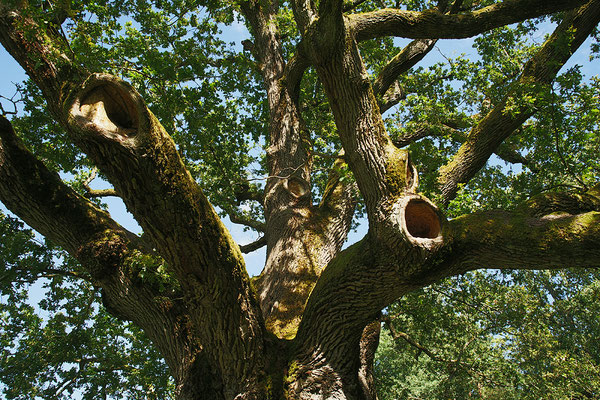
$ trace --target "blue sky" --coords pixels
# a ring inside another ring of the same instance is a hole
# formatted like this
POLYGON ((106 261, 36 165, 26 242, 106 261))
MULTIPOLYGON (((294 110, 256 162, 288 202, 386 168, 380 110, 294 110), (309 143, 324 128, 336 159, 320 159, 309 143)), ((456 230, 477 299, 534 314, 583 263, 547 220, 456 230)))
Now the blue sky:
MULTIPOLYGON (((0 45, 0 95, 10 98, 16 93, 15 84, 23 81, 27 77, 21 68, 0 45)), ((442 54, 447 57, 455 57, 463 53, 473 53, 471 46, 473 40, 452 40, 440 41, 436 49, 431 52, 420 65, 430 65, 443 59, 442 54)), ((139 234, 140 229, 136 222, 127 211, 122 201, 113 197, 104 199, 109 206, 109 211, 116 220, 128 229, 139 234)), ((590 63, 588 57, 591 40, 587 41, 582 47, 571 59, 565 68, 569 68, 576 64, 582 65, 582 72, 588 77, 598 74, 600 64, 598 60, 590 63)), ((252 231, 244 232, 243 226, 233 224, 226 218, 225 223, 236 241, 240 244, 247 244, 257 239, 258 235, 252 231)), ((248 271, 250 275, 257 275, 261 271, 265 257, 265 247, 255 252, 245 256, 248 271)), ((223 36, 227 42, 234 42, 238 45, 249 35, 242 24, 235 24, 227 29, 223 36)), ((31 302, 35 303, 44 295, 44 291, 39 283, 31 287, 31 302)), ((364 236, 366 229, 366 224, 362 224, 358 231, 350 233, 347 245, 357 241, 364 236)), ((541 41, 544 33, 551 33, 552 27, 549 23, 537 38, 541 41)), ((12 110, 12 105, 4 99, 0 100, 6 111, 12 110)), ((97 181, 92 184, 96 188, 107 188, 106 182, 97 181)), ((5 209, 0 203, 0 211, 5 209)))
MULTIPOLYGON (((23 81, 27 77, 22 69, 2 47, 0 47, 0 95, 11 98, 15 93, 15 84, 23 81)), ((426 66, 443 60, 443 57, 455 57, 461 54, 473 54, 471 38, 462 40, 445 40, 438 42, 438 46, 419 64, 426 66)), ((106 198, 111 215, 120 223, 128 229, 134 232, 140 232, 140 228, 128 212, 120 199, 106 198)), ((565 68, 569 68, 575 64, 583 65, 582 72, 588 76, 597 75, 600 69, 598 60, 590 64, 588 56, 591 40, 588 40, 571 59, 565 68)), ((248 32, 242 24, 236 22, 230 27, 224 29, 223 39, 228 42, 234 42, 237 46, 241 46, 241 41, 248 37, 248 32)), ((258 235, 252 231, 244 232, 243 226, 230 223, 226 218, 225 223, 230 230, 235 240, 240 244, 246 244, 257 239, 258 235)), ((247 269, 251 276, 260 273, 264 263, 265 249, 263 248, 246 256, 247 269)), ((367 228, 363 226, 356 232, 351 232, 348 243, 352 243, 358 240, 364 235, 367 228)), ((552 24, 545 24, 536 39, 542 42, 544 34, 552 32, 553 28, 552 24)), ((4 99, 0 99, 0 101, 7 111, 12 110, 12 105, 4 99)), ((105 182, 95 181, 92 185, 96 185, 96 188, 107 187, 105 182)), ((406 41, 403 39, 396 39, 399 43, 406 41)))

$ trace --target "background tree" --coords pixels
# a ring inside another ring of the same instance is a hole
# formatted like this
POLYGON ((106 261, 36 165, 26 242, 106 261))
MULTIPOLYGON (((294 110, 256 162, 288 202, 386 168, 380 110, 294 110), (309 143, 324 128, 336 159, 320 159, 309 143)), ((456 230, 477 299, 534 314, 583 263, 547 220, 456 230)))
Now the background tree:
POLYGON ((394 394, 394 384, 384 385, 387 395, 518 396, 534 385, 542 390, 570 369, 587 367, 579 382, 566 378, 554 388, 594 397, 598 362, 592 333, 597 285, 591 274, 531 275, 523 271, 600 266, 600 188, 598 184, 598 79, 585 79, 578 67, 558 72, 588 37, 597 36, 600 2, 534 0, 491 2, 259 1, 81 1, 41 2, 14 0, 0 4, 0 41, 31 78, 21 88, 25 116, 0 119, 0 200, 10 211, 46 238, 43 244, 13 216, 2 218, 3 294, 2 375, 7 398, 69 398, 76 392, 87 398, 264 399, 269 398, 376 398, 373 369, 383 310, 402 297, 384 312, 386 347, 390 336, 409 344, 398 360, 401 380, 413 380, 421 365, 408 361, 415 350, 427 354, 431 372, 443 366, 446 375, 419 375, 420 384, 394 394), (475 37, 476 58, 457 57, 424 69, 416 66, 443 39, 475 37), (143 230, 139 236, 128 231, 103 210, 102 196, 120 196, 143 230), (47 278, 48 296, 39 305, 48 315, 44 322, 24 300, 23 287, 41 277, 47 278), (213 205, 232 220, 262 234, 257 242, 241 247, 234 242, 213 205), (219 27, 243 20, 251 35, 239 50, 217 38, 219 27), (511 300, 521 287, 528 295, 516 296, 537 330, 505 331, 515 325, 515 313, 498 305, 511 300), (250 280, 241 254, 265 246, 267 256, 262 274, 250 280), (365 215, 369 232, 357 243, 341 251, 355 215, 365 215), (529 352, 528 344, 544 333, 552 358, 529 352), (571 321, 551 321, 575 300, 581 313, 571 321), (97 173, 113 186, 100 192, 89 186, 97 173), (519 174, 501 166, 495 157, 524 166, 519 174), (541 44, 534 40, 542 27, 555 29, 541 44), (468 271, 490 268, 503 270, 451 279, 468 271), (468 304, 479 304, 484 313, 477 318, 468 304), (583 356, 577 363, 569 363, 571 353, 583 356), (396 37, 412 39, 402 47, 396 37), (567 292, 572 281, 579 291, 567 292))

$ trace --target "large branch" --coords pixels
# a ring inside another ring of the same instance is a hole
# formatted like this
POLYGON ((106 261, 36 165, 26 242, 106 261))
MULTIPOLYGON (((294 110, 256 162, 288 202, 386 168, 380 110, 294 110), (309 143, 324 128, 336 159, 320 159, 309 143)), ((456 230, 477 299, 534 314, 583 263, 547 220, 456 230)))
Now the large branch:
POLYGON ((51 111, 73 140, 95 163, 111 183, 177 277, 184 292, 194 330, 206 351, 212 368, 220 373, 227 395, 247 391, 256 386, 262 363, 262 326, 240 251, 202 192, 185 167, 173 141, 133 88, 116 77, 90 73, 73 65, 57 45, 57 37, 48 36, 35 21, 21 15, 19 10, 0 6, 0 41, 42 90, 51 111), (232 364, 231 359, 247 359, 247 363, 232 364), (240 331, 253 333, 240 336, 240 331))
MULTIPOLYGON (((26 149, 21 140, 17 138, 9 121, 0 116, 0 199, 5 206, 48 239, 66 250, 80 262, 90 276, 92 283, 102 288, 104 303, 111 312, 120 318, 132 321, 143 329, 165 357, 181 393, 197 390, 198 383, 186 379, 193 369, 208 370, 208 365, 197 344, 192 342, 180 324, 187 319, 180 293, 161 290, 148 285, 138 285, 139 279, 131 265, 145 250, 139 238, 114 222, 109 215, 75 192, 61 181, 58 175, 50 171, 26 149)), ((215 378, 207 374, 207 381, 215 378)))
POLYGON ((531 269, 555 269, 571 267, 587 267, 600 268, 600 185, 596 189, 581 195, 569 193, 550 193, 537 196, 514 211, 487 211, 464 216, 449 222, 451 249, 446 262, 439 265, 437 270, 445 275, 453 275, 467 271, 482 268, 531 269))
MULTIPOLYGON (((435 125, 431 125, 425 123, 417 127, 416 129, 401 136, 393 139, 394 145, 401 148, 406 146, 425 137, 448 136, 454 141, 462 144, 468 140, 468 136, 465 132, 445 124, 435 125)), ((509 163, 516 164, 521 164, 528 167, 533 172, 539 172, 538 167, 529 159, 525 157, 505 143, 501 143, 494 152, 499 158, 509 163)))
POLYGON ((439 184, 441 193, 445 202, 453 198, 460 183, 467 183, 484 165, 499 145, 530 117, 535 113, 535 107, 531 103, 519 104, 522 98, 527 97, 539 98, 544 86, 550 83, 564 64, 595 28, 600 21, 600 1, 593 0, 576 10, 569 12, 563 21, 543 46, 525 66, 522 74, 514 84, 505 99, 501 102, 476 126, 471 130, 468 140, 464 143, 450 162, 440 170, 439 184), (510 102, 517 103, 516 109, 509 109, 510 102))
POLYGON ((419 39, 411 42, 405 47, 394 57, 388 63, 383 69, 373 84, 373 89, 376 96, 383 97, 390 87, 400 75, 406 72, 424 58, 434 46, 437 40, 427 40, 419 39))
MULTIPOLYGON (((416 39, 403 48, 400 52, 389 61, 383 69, 373 84, 373 89, 377 97, 383 98, 390 87, 400 75, 406 72, 424 58, 436 44, 437 40, 433 39, 416 39)), ((462 0, 456 0, 449 11, 452 14, 457 12, 462 3, 462 0)), ((438 12, 445 13, 448 6, 447 2, 440 2, 438 6, 438 12)), ((380 108, 382 113, 391 106, 391 102, 381 101, 380 108)))
POLYGON ((355 31, 357 40, 361 41, 384 36, 394 36, 418 39, 466 38, 479 34, 494 28, 561 11, 568 10, 583 4, 585 0, 506 0, 472 12, 457 14, 445 14, 437 10, 428 10, 420 12, 391 9, 386 9, 350 16, 350 23, 355 31))

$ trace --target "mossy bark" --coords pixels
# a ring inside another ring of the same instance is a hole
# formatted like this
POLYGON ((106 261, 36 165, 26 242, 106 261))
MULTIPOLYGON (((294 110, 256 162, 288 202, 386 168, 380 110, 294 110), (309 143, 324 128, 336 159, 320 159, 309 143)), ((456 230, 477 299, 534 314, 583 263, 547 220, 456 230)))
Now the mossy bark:
MULTIPOLYGON (((480 213, 447 221, 432 202, 416 193, 418 179, 407 152, 394 146, 386 132, 371 81, 358 50, 357 42, 390 29, 411 29, 378 19, 406 17, 407 13, 387 10, 357 17, 343 17, 341 0, 321 0, 318 10, 306 1, 294 1, 294 13, 305 36, 300 48, 303 59, 298 69, 313 65, 326 90, 343 147, 339 160, 335 160, 321 205, 311 202, 311 141, 303 127, 295 90, 302 74, 287 68, 274 22, 277 8, 265 2, 243 2, 240 6, 256 37, 254 56, 260 66, 270 111, 269 148, 267 154, 269 176, 264 197, 267 264, 251 288, 241 253, 199 186, 190 176, 171 138, 132 86, 110 75, 92 74, 74 65, 45 30, 35 30, 35 21, 19 16, 19 10, 0 6, 0 40, 41 88, 53 114, 75 142, 105 174, 149 237, 153 250, 113 221, 110 216, 67 187, 24 147, 5 118, 0 119, 0 200, 27 223, 76 257, 88 272, 86 278, 102 288, 104 305, 116 316, 133 321, 147 333, 166 360, 176 381, 178 399, 375 399, 372 372, 373 355, 377 344, 380 310, 404 294, 442 278, 477 268, 555 268, 561 266, 600 266, 600 201, 598 189, 579 195, 545 195, 514 210, 480 213), (365 199, 370 231, 361 241, 340 252, 354 212, 356 185, 365 199), (138 262, 144 262, 159 280, 159 265, 167 264, 172 285, 155 285, 139 276, 138 262), (342 180, 341 167, 347 162, 357 184, 342 180)), ((464 28, 477 16, 449 16, 430 11, 411 15, 413 26, 431 26, 431 20, 464 28)), ((536 6, 534 14, 571 7, 574 2, 529 0, 536 6)), ((496 5, 478 15, 488 21, 499 13, 496 5)), ((506 1, 501 4, 515 9, 517 1, 506 1)), ((486 127, 481 136, 497 135, 486 127)))

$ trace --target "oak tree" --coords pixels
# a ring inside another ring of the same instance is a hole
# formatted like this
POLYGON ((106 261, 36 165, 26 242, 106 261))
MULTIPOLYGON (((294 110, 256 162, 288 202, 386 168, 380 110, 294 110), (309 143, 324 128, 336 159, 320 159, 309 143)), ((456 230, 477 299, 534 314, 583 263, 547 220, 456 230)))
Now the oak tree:
MULTIPOLYGON (((4 312, 27 317, 29 332, 10 327, 15 335, 27 334, 28 344, 59 366, 37 376, 48 384, 29 383, 34 396, 69 396, 85 376, 89 399, 118 395, 120 374, 133 374, 129 398, 162 398, 172 389, 177 399, 376 399, 373 366, 381 328, 381 311, 398 299, 444 279, 480 269, 546 270, 600 266, 600 165, 598 161, 599 80, 586 80, 577 67, 561 70, 586 39, 598 36, 600 0, 441 1, 244 0, 225 2, 206 0, 43 1, 11 0, 0 4, 0 42, 30 77, 21 88, 26 115, 0 119, 0 200, 10 211, 49 241, 41 245, 14 217, 3 217, 3 291, 12 300, 4 312), (68 316, 52 315, 49 331, 22 301, 17 286, 42 276, 51 280, 46 309, 67 308, 68 316), (479 59, 459 56, 423 69, 417 65, 441 40, 474 37, 479 59), (144 231, 139 236, 125 229, 103 208, 104 196, 119 196, 144 231), (222 222, 223 215, 262 234, 256 242, 239 247, 222 222), (219 28, 242 22, 251 34, 239 47, 229 46, 218 36, 219 28), (260 276, 249 278, 242 253, 266 246, 266 261, 260 276), (360 241, 342 250, 356 214, 364 216, 369 230, 360 241), (89 186, 99 173, 112 187, 96 191, 89 186), (541 44, 532 39, 543 26, 554 29, 541 44), (109 346, 140 356, 124 362, 109 346), (507 171, 499 160, 522 165, 522 173, 507 171), (90 320, 105 334, 98 337, 89 331, 90 320), (63 334, 69 345, 56 341, 48 332, 63 334), (174 388, 161 373, 163 358, 174 388), (103 310, 93 304, 100 292, 103 310), (130 321, 125 329, 116 320, 130 321)), ((36 367, 9 349, 2 358, 23 369, 36 367)), ((11 382, 27 385, 8 371, 11 382)))

